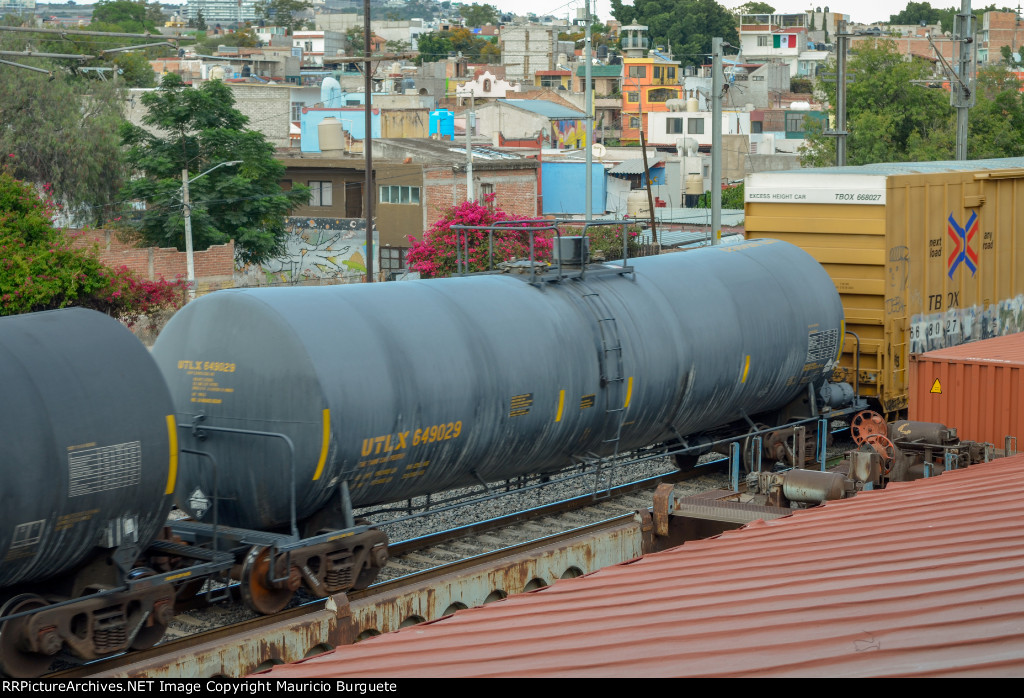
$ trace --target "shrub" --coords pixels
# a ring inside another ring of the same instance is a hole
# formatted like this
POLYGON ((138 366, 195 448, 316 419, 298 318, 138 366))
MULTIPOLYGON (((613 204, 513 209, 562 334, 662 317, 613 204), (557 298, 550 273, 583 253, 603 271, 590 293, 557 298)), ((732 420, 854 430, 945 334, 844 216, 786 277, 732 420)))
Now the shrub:
POLYGON ((159 309, 180 307, 184 297, 183 282, 153 282, 137 279, 125 266, 115 270, 101 264, 96 248, 84 250, 72 247, 72 238, 54 227, 51 222, 54 206, 46 191, 41 199, 32 186, 14 178, 9 172, 0 171, 0 315, 11 315, 74 306, 98 309, 131 325, 142 315, 159 309))
MULTIPOLYGON (((486 271, 493 251, 493 263, 530 258, 529 230, 545 224, 509 214, 494 206, 494 194, 485 196, 484 202, 464 202, 447 210, 440 219, 428 228, 420 240, 408 235, 411 247, 407 254, 407 266, 427 278, 448 277, 456 272, 456 245, 462 251, 468 234, 469 272, 486 271), (451 226, 488 226, 496 223, 522 221, 521 227, 513 229, 497 229, 493 231, 493 250, 486 230, 456 230, 451 226)), ((549 261, 553 244, 551 231, 537 230, 534 234, 534 260, 549 261)))

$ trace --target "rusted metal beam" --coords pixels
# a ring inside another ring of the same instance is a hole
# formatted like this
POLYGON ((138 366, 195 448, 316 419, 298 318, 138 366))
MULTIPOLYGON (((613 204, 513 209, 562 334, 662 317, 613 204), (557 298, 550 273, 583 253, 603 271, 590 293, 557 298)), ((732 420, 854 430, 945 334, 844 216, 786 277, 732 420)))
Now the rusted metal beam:
POLYGON ((555 583, 561 577, 589 573, 606 566, 631 560, 642 555, 642 528, 640 515, 629 514, 567 533, 552 536, 376 586, 351 600, 341 594, 270 618, 260 618, 238 626, 171 642, 145 653, 116 659, 101 666, 95 665, 61 673, 61 677, 191 678, 244 676, 274 663, 291 662, 356 641, 359 636, 394 630, 411 621, 436 620, 452 608, 478 606, 489 600, 555 583))

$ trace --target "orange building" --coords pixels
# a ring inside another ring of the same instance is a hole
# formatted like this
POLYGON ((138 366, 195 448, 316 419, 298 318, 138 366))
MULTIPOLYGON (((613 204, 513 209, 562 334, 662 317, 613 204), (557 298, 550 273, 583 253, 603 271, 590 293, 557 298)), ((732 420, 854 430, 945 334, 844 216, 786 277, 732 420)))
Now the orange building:
POLYGON ((681 73, 680 61, 671 60, 671 56, 656 50, 648 50, 647 26, 632 23, 621 28, 621 44, 623 52, 622 93, 622 140, 639 142, 641 128, 647 135, 648 125, 647 113, 669 111, 667 101, 682 98, 681 73))

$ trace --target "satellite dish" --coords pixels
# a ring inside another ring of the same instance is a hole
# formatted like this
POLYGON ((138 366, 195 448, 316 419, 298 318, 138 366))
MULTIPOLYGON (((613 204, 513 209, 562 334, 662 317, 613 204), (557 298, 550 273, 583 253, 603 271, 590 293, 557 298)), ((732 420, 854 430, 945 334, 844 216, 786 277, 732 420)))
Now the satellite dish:
POLYGON ((599 159, 605 156, 607 152, 607 148, 603 144, 599 143, 595 143, 591 146, 592 154, 593 156, 599 158, 599 159))

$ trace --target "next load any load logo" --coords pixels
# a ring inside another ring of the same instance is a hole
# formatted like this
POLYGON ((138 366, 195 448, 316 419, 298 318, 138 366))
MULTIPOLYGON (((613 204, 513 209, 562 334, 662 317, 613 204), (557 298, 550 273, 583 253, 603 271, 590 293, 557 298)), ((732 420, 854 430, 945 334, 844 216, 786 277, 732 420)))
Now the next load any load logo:
POLYGON ((977 272, 978 255, 971 247, 972 241, 978 230, 978 223, 977 212, 973 211, 965 226, 961 228, 951 212, 948 221, 948 234, 953 240, 956 247, 948 259, 948 275, 951 280, 955 271, 962 262, 970 269, 972 276, 977 272))

